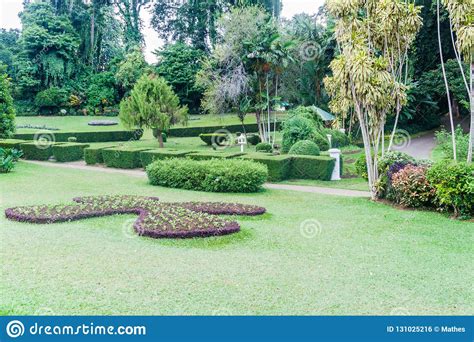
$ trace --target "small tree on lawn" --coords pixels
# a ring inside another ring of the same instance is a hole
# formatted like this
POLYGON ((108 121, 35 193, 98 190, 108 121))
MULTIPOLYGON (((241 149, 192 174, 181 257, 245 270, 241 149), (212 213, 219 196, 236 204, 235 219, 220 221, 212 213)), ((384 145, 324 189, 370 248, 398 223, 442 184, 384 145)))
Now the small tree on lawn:
POLYGON ((0 64, 0 139, 10 138, 13 134, 15 130, 15 125, 14 121, 15 117, 15 113, 13 105, 13 100, 11 95, 10 86, 10 82, 6 73, 5 72, 6 67, 0 64))
POLYGON ((135 127, 152 129, 156 131, 159 142, 160 148, 164 147, 162 134, 175 124, 187 121, 188 111, 187 107, 181 107, 179 104, 179 99, 164 79, 155 75, 143 75, 136 83, 129 97, 123 100, 120 105, 120 113, 119 117, 121 121, 125 126, 130 128, 135 127))

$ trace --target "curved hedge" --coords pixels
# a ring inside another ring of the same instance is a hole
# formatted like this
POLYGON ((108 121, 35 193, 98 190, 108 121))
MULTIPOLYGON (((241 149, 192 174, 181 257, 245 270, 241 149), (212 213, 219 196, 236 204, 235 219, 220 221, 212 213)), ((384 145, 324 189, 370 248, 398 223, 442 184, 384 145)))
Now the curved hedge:
POLYGON ((260 190, 262 186, 268 178, 268 170, 266 166, 249 161, 237 159, 223 159, 201 160, 179 159, 169 159, 167 160, 159 160, 153 163, 146 168, 147 174, 151 184, 153 185, 191 190, 211 192, 245 193, 256 192, 260 190))

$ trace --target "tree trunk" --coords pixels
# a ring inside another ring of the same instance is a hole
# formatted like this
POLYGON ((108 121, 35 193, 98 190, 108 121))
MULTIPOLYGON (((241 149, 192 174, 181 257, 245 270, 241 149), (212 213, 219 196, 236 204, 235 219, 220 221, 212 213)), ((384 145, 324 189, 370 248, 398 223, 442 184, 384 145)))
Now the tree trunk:
POLYGON ((90 63, 93 68, 94 57, 94 53, 95 35, 95 8, 93 3, 92 5, 92 9, 90 27, 90 63))
POLYGON ((259 132, 260 138, 262 142, 265 142, 265 138, 263 128, 262 130, 262 125, 261 114, 260 110, 257 110, 256 113, 256 119, 259 132))
POLYGON ((459 119, 460 117, 460 113, 459 106, 458 102, 454 96, 453 97, 452 102, 453 114, 455 117, 459 119))
POLYGON ((470 102, 471 118, 470 133, 470 137, 468 154, 468 158, 467 162, 472 164, 473 156, 474 134, 474 61, 471 61, 470 68, 470 102))
POLYGON ((164 145, 162 132, 161 130, 157 130, 157 135, 158 135, 157 137, 159 142, 159 146, 160 148, 164 148, 164 145))

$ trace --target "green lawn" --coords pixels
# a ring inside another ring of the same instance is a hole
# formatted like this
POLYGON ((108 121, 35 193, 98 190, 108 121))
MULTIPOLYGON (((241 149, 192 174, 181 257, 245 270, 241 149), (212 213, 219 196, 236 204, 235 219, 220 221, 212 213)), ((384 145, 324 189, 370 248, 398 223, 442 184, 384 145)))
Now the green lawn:
POLYGON ((0 215, 0 313, 13 315, 46 313, 60 315, 119 315, 123 314, 158 315, 200 314, 204 315, 247 314, 266 315, 300 315, 391 314, 402 312, 418 315, 473 315, 472 270, 473 244, 472 223, 452 220, 437 213, 399 210, 363 199, 335 197, 316 194, 275 191, 239 195, 202 193, 153 187, 143 178, 92 171, 69 170, 34 165, 20 162, 14 173, 0 175, 1 210, 11 206, 67 202, 74 196, 112 194, 158 195, 163 201, 232 201, 266 206, 269 214, 262 218, 240 219, 242 232, 227 237, 189 240, 154 240, 131 235, 121 227, 134 216, 118 216, 52 225, 33 225, 8 221, 0 215), (322 228, 314 237, 299 228, 308 220, 317 220, 322 228))

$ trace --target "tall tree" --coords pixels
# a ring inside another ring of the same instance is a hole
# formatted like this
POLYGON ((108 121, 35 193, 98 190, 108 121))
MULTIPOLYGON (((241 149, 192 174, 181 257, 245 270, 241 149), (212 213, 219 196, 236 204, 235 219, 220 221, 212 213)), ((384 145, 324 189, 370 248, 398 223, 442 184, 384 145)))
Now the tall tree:
POLYGON ((126 46, 129 48, 136 46, 142 46, 144 42, 143 40, 142 27, 142 21, 140 17, 142 10, 149 8, 153 0, 114 0, 115 5, 120 15, 121 19, 124 23, 124 38, 126 46))

